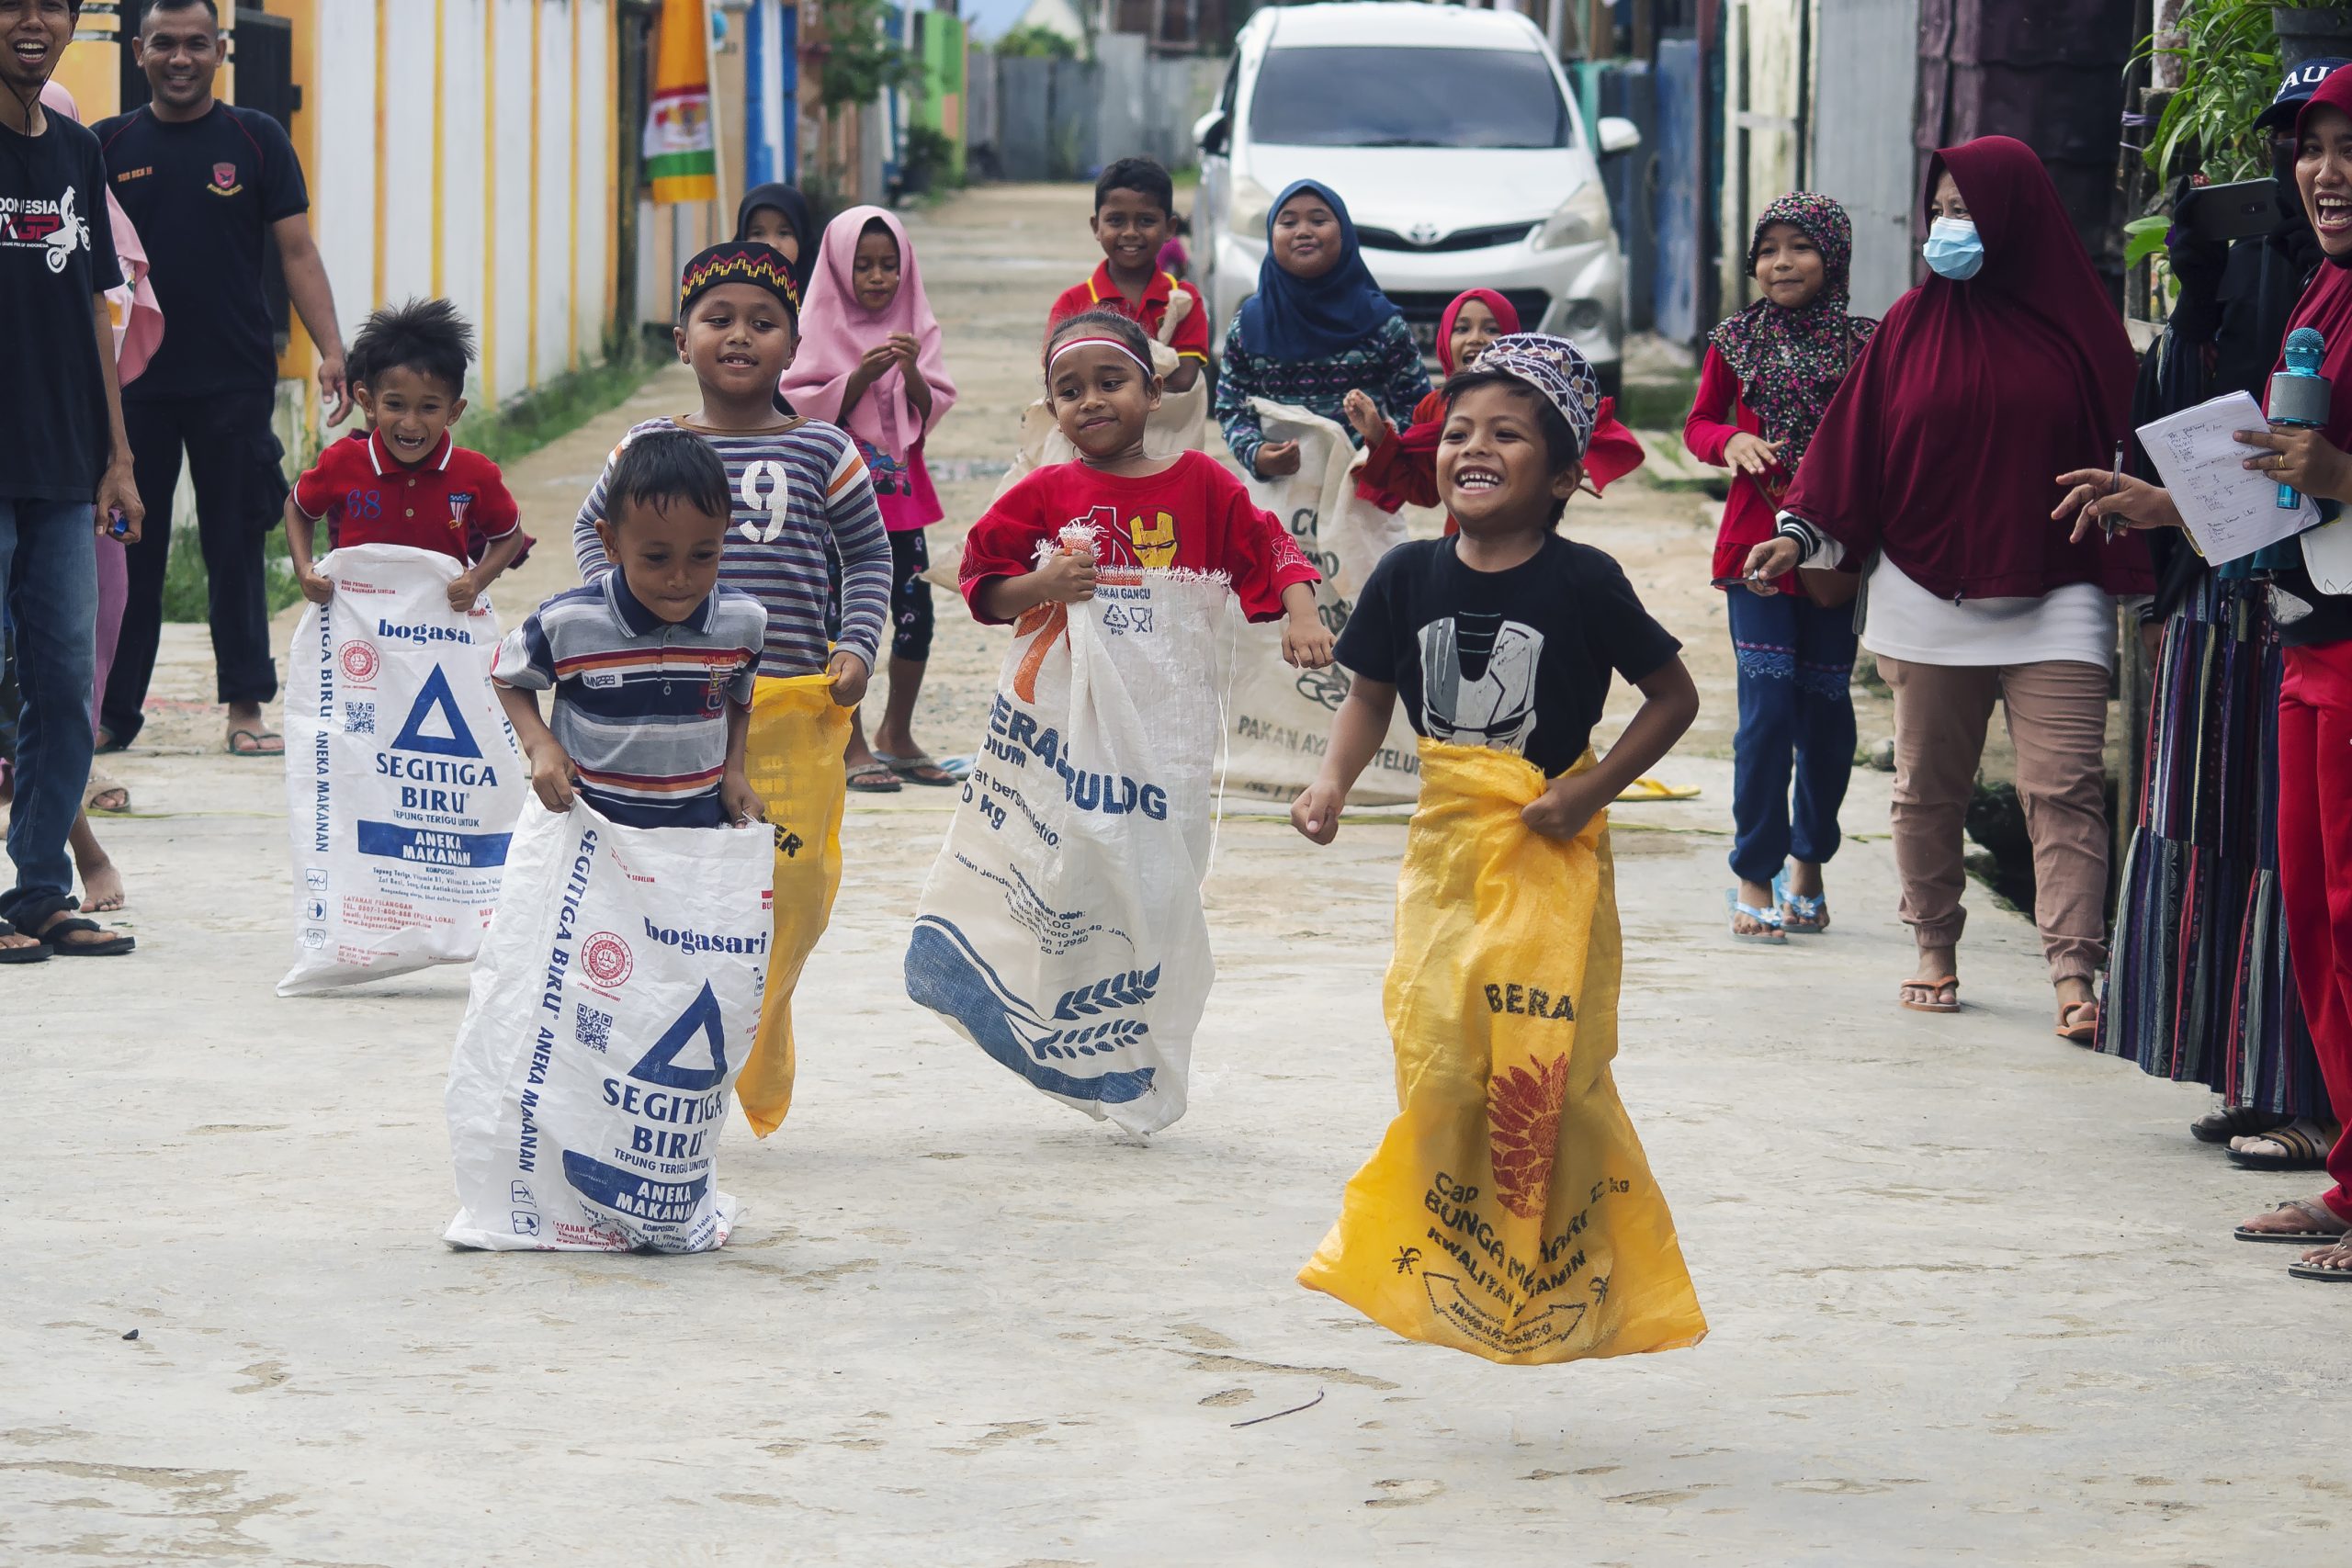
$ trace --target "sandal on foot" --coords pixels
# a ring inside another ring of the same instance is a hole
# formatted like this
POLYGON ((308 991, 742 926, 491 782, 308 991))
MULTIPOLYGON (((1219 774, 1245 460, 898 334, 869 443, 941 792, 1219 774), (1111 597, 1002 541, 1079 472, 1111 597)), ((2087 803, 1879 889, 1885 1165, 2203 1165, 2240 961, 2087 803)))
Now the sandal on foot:
POLYGON ((2308 1224, 2301 1229, 2293 1231, 2265 1230, 2241 1224, 2233 1229, 2233 1237, 2241 1241, 2264 1243, 2272 1242, 2322 1245, 2337 1241, 2351 1227, 2324 1203, 2313 1200, 2290 1200, 2276 1205, 2272 1213, 2294 1211, 2303 1215, 2308 1224))
POLYGON ((51 943, 32 938, 31 932, 20 932, 6 919, 0 919, 0 937, 21 934, 32 942, 30 946, 0 946, 0 964, 20 964, 44 962, 53 955, 51 943))
POLYGON ((1765 910, 1740 901, 1736 888, 1725 890, 1726 903, 1732 912, 1730 933, 1735 941, 1757 944, 1783 945, 1785 941, 1781 914, 1776 910, 1765 910), (1757 931, 1742 931, 1738 925, 1739 918, 1744 916, 1767 929, 1757 931))
POLYGON ((874 753, 876 761, 891 773, 903 780, 926 786, 952 786, 959 782, 956 776, 926 754, 900 756, 877 751, 874 753))
POLYGON ((225 748, 229 755, 244 758, 263 758, 282 760, 285 754, 282 735, 273 730, 238 728, 228 730, 225 748), (243 748, 239 745, 240 737, 252 744, 243 748), (274 750, 266 743, 273 740, 279 742, 274 750))
POLYGON ((2227 1145, 2235 1137, 2259 1134, 2288 1124, 2293 1118, 2283 1114, 2263 1111, 2252 1107, 2222 1107, 2208 1112, 2189 1124, 2190 1134, 2199 1142, 2213 1145, 2227 1145))
POLYGON ((1900 1005, 1906 1010, 1939 1014, 1956 1013, 1962 1010, 1958 999, 1959 984, 1956 976, 1932 979, 1913 978, 1902 982, 1898 990, 1900 1005), (1912 992, 1925 992, 1935 999, 1925 1002, 1912 1000, 1912 992), (1950 1000, 1943 999, 1949 992, 1950 1000))
POLYGON ((2352 1282, 2352 1262, 2338 1264, 2314 1262, 2307 1258, 2290 1265, 2288 1272, 2293 1278, 2331 1282, 2352 1282))
POLYGON ((2311 1118, 2301 1118, 2288 1124, 2233 1140, 2228 1155, 2232 1161, 2243 1168, 2265 1170, 2301 1170, 2324 1168, 2328 1155, 2339 1134, 2339 1130, 2311 1118), (2275 1147, 2262 1148, 2252 1146, 2266 1143, 2275 1147))
POLYGON ((2094 1000, 2062 1005, 2058 1010, 2054 1032, 2057 1037, 2080 1045, 2092 1045, 2096 1042, 2101 1016, 2098 1004, 2094 1000))
POLYGON ((1788 873, 1784 870, 1773 879, 1771 886, 1780 908, 1783 929, 1790 934, 1823 934, 1830 924, 1826 895, 1809 897, 1793 893, 1790 887, 1788 873))
POLYGON ((136 949, 135 938, 120 932, 107 934, 107 929, 95 920, 81 916, 75 916, 48 924, 40 933, 41 940, 51 947, 55 956, 117 956, 128 954, 136 949), (63 939, 82 933, 102 933, 103 941, 77 942, 63 939))
POLYGON ((899 793, 903 787, 897 773, 888 765, 878 760, 849 769, 845 782, 847 789, 855 793, 876 794, 899 793))
POLYGON ((119 781, 103 773, 93 771, 83 798, 85 811, 115 815, 128 813, 132 807, 127 788, 119 781), (112 804, 107 803, 111 796, 112 804))

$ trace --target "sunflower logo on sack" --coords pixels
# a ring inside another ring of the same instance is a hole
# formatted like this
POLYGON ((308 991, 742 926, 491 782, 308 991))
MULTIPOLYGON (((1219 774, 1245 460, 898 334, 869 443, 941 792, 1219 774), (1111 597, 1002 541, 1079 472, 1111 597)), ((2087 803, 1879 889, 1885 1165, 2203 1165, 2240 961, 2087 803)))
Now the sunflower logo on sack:
POLYGON ((1548 1060, 1534 1059, 1532 1068, 1515 1066, 1490 1076, 1487 1096, 1491 1160, 1497 1195, 1508 1210, 1522 1218, 1535 1218, 1543 1212, 1556 1149, 1559 1122, 1567 1082, 1568 1056, 1566 1053, 1548 1060))

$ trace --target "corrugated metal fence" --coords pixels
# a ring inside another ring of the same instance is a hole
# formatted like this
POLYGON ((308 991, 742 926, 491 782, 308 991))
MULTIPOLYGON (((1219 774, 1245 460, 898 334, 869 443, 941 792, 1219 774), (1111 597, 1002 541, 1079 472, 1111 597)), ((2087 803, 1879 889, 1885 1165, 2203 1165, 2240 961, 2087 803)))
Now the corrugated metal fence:
POLYGON ((1112 35, 1097 39, 1096 59, 1089 62, 994 56, 974 50, 968 62, 969 106, 965 130, 976 170, 1009 181, 1087 178, 1102 165, 1122 156, 1150 155, 1173 169, 1197 162, 1191 125, 1211 104, 1227 63, 1221 59, 1151 56, 1140 35, 1112 35))

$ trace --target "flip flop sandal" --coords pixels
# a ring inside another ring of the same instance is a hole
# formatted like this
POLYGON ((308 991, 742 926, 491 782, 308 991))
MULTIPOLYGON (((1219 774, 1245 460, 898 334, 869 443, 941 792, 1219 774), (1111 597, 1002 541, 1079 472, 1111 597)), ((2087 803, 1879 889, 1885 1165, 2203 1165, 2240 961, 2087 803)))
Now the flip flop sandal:
POLYGON ((1645 775, 1632 782, 1615 798, 1618 803, 1685 800, 1698 797, 1702 792, 1698 786, 1680 786, 1669 784, 1656 777, 1645 775))
POLYGON ((2269 1231, 2239 1224, 2233 1232, 2235 1240, 2261 1243, 2278 1242, 2309 1245, 2324 1245, 2339 1240, 2350 1227, 2322 1202, 2307 1200, 2290 1200, 2276 1205, 2272 1213, 2294 1211, 2302 1214, 2310 1224, 2301 1231, 2269 1231))
POLYGON ((2227 1107, 2210 1111, 2190 1123, 2189 1132, 2198 1141, 2211 1145, 2225 1145, 2235 1137, 2260 1134, 2290 1123, 2294 1119, 2286 1115, 2258 1111, 2252 1107, 2227 1107))
POLYGON ((1775 877, 1771 885, 1781 913, 1783 929, 1790 934, 1822 935, 1830 925, 1826 895, 1812 897, 1798 895, 1790 890, 1788 874, 1785 870, 1775 877))
POLYGON ((2101 1015, 2097 1002, 2081 1002, 2060 1008, 2054 1032, 2056 1037, 2081 1045, 2092 1045, 2096 1042, 2101 1015))
POLYGON ((83 799, 83 809, 112 815, 128 813, 132 808, 128 790, 120 782, 102 773, 93 772, 83 799), (110 795, 120 796, 119 804, 109 806, 98 804, 101 798, 110 795))
POLYGON ((2293 1278, 2331 1282, 2352 1282, 2352 1265, 2326 1265, 2300 1260, 2289 1266, 2288 1272, 2293 1278))
POLYGON ((903 787, 898 774, 888 765, 877 761, 849 770, 845 781, 846 788, 854 793, 876 794, 899 793, 903 787))
POLYGON ((2243 1168, 2261 1170, 2303 1170, 2323 1168, 2339 1131, 2320 1126, 2308 1119, 2301 1119, 2287 1125, 2244 1136, 2246 1141, 2265 1140, 2278 1145, 2282 1152, 2253 1151, 2232 1146, 2228 1152, 2231 1160, 2243 1168))
POLYGON ((55 939, 74 933, 105 931, 105 928, 96 921, 85 918, 74 917, 52 922, 40 932, 42 941, 51 946, 56 956, 117 956, 130 953, 136 947, 135 938, 126 934, 117 934, 107 941, 95 942, 76 942, 55 939))
POLYGON ((1955 976, 1930 980, 1913 979, 1903 982, 1898 990, 1899 1004, 1906 1010, 1937 1014, 1952 1014, 1962 1010, 1958 998, 1959 983, 1955 976), (1923 990, 1939 998, 1948 990, 1953 998, 1949 1002, 1938 1001, 1924 1003, 1911 1000, 1906 993, 1923 990))
POLYGON ((256 730, 243 728, 230 730, 226 736, 225 749, 230 755, 249 759, 257 758, 282 761, 284 757, 283 737, 278 731, 256 730), (274 750, 263 749, 263 742, 275 739, 280 742, 278 749, 274 750), (254 742, 252 749, 240 749, 236 743, 241 736, 254 742))
MULTIPOLYGON (((49 942, 36 941, 34 945, 0 947, 0 964, 21 964, 43 962, 52 956, 52 948, 49 942)), ((0 936, 22 934, 29 937, 31 933, 19 931, 6 920, 0 920, 0 936)))
POLYGON ((1726 902, 1732 912, 1730 933, 1734 941, 1753 944, 1784 945, 1785 940, 1782 929, 1782 918, 1777 909, 1768 911, 1742 902, 1736 888, 1724 890, 1726 902), (1741 931, 1738 927, 1738 918, 1744 916, 1766 927, 1763 931, 1741 931))
POLYGON ((908 782, 933 787, 951 787, 960 781, 928 755, 896 756, 876 751, 874 758, 892 773, 908 782))

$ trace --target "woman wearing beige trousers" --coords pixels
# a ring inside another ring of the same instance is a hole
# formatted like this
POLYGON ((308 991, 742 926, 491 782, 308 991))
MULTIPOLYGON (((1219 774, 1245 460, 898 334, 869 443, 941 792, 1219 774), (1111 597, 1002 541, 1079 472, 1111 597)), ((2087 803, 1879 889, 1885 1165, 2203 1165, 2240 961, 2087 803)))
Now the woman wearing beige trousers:
POLYGON ((1893 824, 1904 919, 1914 928, 1919 964, 1898 992, 1903 1007, 1933 1013, 1958 1011, 1964 820, 1994 702, 2004 705, 2037 879, 2035 916, 2056 998, 2057 1033, 2082 1042, 2097 1032, 2096 976, 2105 958, 2103 747, 2118 594, 2149 591, 2147 555, 2132 538, 2075 544, 2050 514, 2061 495, 2057 474, 2109 459, 2124 432, 2134 363, 2122 327, 2037 155, 2020 141, 1995 136, 1941 151, 1929 169, 1926 257, 1934 275, 1897 301, 1832 402, 1785 500, 1778 536, 1750 555, 1748 575, 1766 583, 1798 563, 1867 572, 1861 637, 1894 694, 1896 772, 1893 824))

